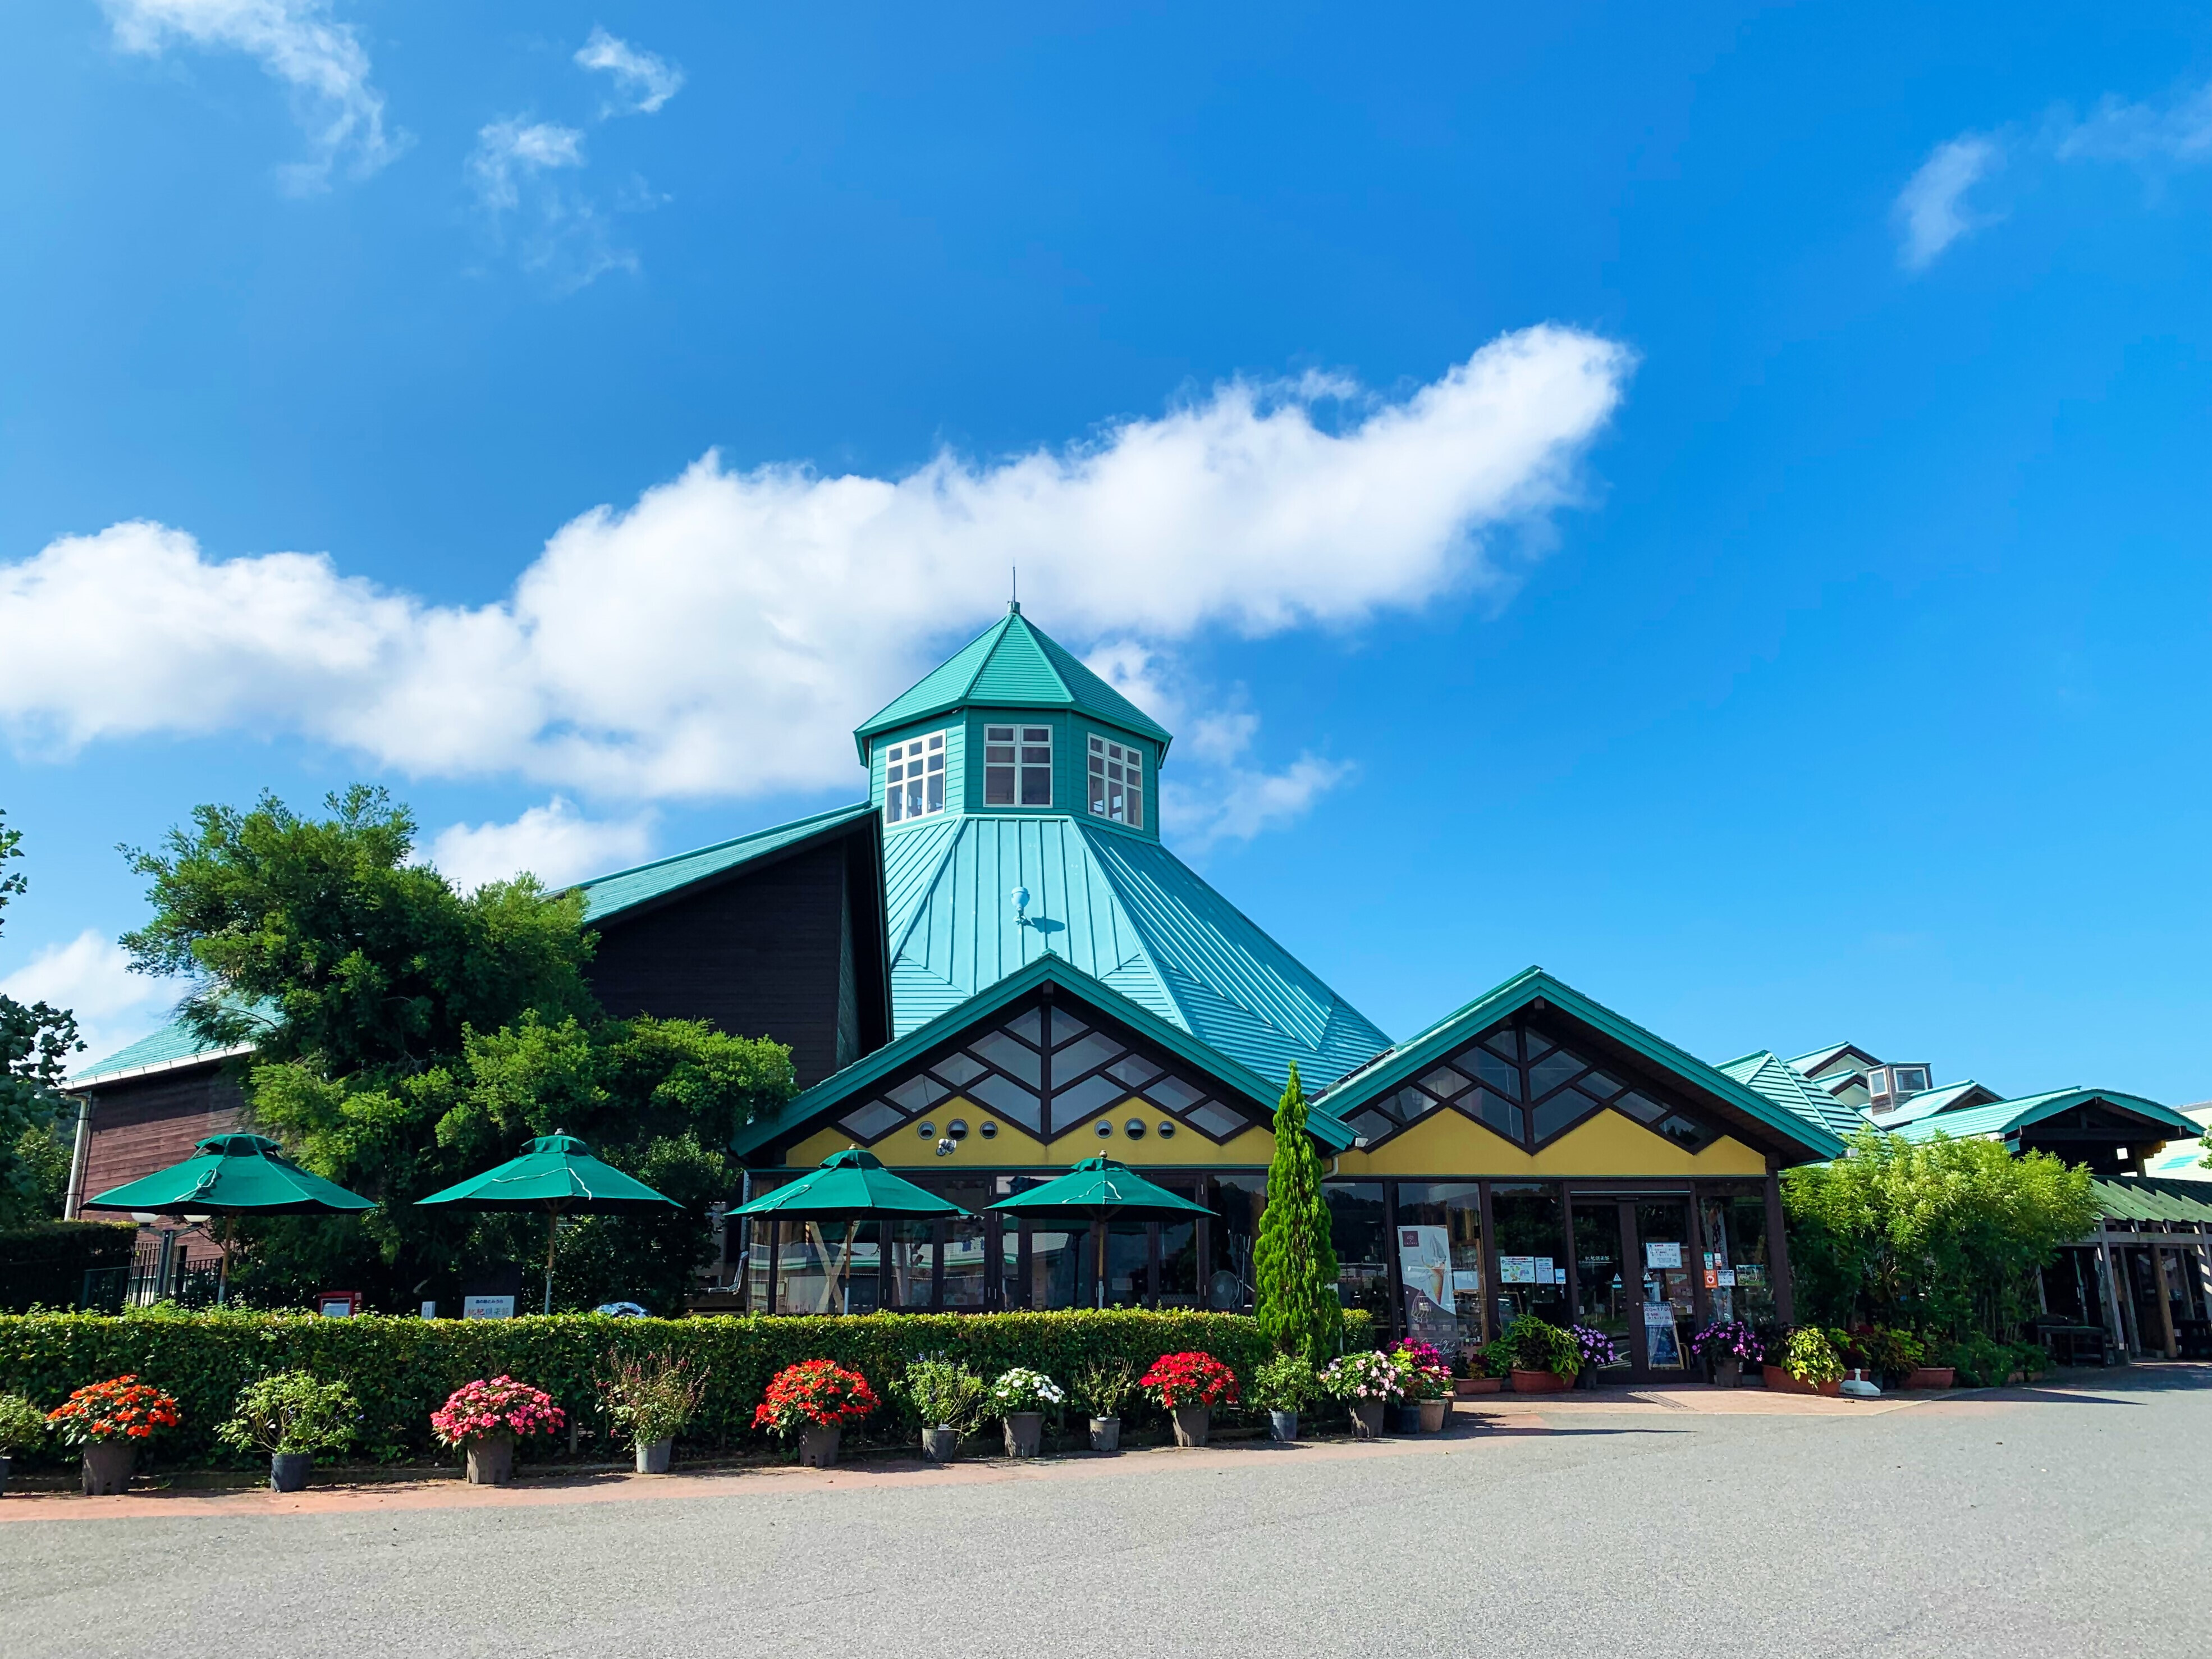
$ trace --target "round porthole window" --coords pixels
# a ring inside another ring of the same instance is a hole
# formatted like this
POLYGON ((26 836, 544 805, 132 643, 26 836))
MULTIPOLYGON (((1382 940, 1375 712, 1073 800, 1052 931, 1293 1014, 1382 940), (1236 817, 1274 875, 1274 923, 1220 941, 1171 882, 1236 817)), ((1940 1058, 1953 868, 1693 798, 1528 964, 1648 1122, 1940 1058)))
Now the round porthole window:
POLYGON ((1114 1132, 1114 1127, 1109 1120, 1099 1120, 1096 1125, 1096 1133, 1101 1138, 1109 1138, 1114 1132))
POLYGON ((993 1121, 984 1121, 980 1126, 979 1133, 987 1139, 994 1138, 998 1131, 998 1125, 993 1121))
POLYGON ((1124 1132, 1127 1138, 1133 1139, 1141 1139, 1146 1133, 1146 1126, 1140 1119, 1132 1117, 1124 1124, 1124 1132))
POLYGON ((969 1126, 964 1120, 956 1119, 950 1121, 946 1127, 946 1135, 957 1140, 965 1137, 969 1132, 969 1126))
POLYGON ((933 1122, 926 1121, 918 1125, 916 1132, 919 1138, 925 1140, 935 1139, 937 1133, 936 1127, 933 1122))
POLYGON ((1162 1139, 1171 1139, 1176 1132, 1176 1125, 1171 1121, 1163 1120, 1157 1126, 1157 1133, 1162 1139))

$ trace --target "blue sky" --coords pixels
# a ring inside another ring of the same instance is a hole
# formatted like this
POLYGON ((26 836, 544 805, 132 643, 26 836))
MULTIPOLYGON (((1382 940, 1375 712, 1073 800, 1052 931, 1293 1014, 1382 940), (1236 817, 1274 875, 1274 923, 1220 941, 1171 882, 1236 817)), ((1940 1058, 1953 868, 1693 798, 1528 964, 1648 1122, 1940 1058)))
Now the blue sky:
POLYGON ((2013 1092, 2093 1081, 2180 1102, 2212 1096, 2207 716, 2212 710, 2207 297, 2212 286, 2212 23, 2189 8, 1903 8, 1141 9, 452 8, 338 0, 110 0, 26 12, 0 87, 0 804, 25 834, 33 886, 0 939, 0 981, 77 1001, 107 1042, 161 1016, 102 944, 142 914, 115 844, 149 842, 198 803, 382 780, 413 803, 448 866, 477 876, 526 859, 563 878, 732 834, 858 793, 843 731, 995 615, 1016 558, 1030 616, 1140 692, 1176 731, 1170 840, 1386 1030, 1402 1036, 1533 961, 1708 1058, 1844 1039, 2013 1092))

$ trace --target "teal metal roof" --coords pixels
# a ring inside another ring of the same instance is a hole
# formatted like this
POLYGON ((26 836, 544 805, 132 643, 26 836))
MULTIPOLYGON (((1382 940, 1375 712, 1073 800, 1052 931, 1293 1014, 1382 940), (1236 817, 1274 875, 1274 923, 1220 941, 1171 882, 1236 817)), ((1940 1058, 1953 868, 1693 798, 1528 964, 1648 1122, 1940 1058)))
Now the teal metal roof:
POLYGON ((969 707, 1076 710, 1157 741, 1164 761, 1171 735, 1071 653, 1021 615, 1018 604, 998 623, 855 730, 856 748, 865 763, 872 735, 958 708, 969 707))
POLYGON ((817 814, 787 823, 574 884, 586 897, 586 924, 592 924, 711 877, 722 874, 874 814, 873 805, 866 802, 817 814))
MULTIPOLYGON (((1150 1008, 1055 956, 1042 956, 799 1095, 778 1111, 740 1128, 732 1139, 732 1151, 743 1157, 765 1145, 811 1132, 815 1121, 897 1075, 938 1044, 994 1016, 1048 981, 1097 1006, 1201 1071, 1262 1111, 1273 1112, 1280 1086, 1193 1036, 1187 1028, 1161 1018, 1150 1008)), ((1341 1152, 1353 1145, 1353 1132, 1331 1112, 1314 1103, 1309 1112, 1309 1131, 1329 1151, 1341 1152)))
POLYGON ((1785 1062, 1808 1077, 1846 1052, 1856 1052, 1856 1045, 1849 1042, 1839 1042, 1791 1058, 1785 1062))
POLYGON ((1551 1006, 1803 1148, 1808 1159, 1834 1159, 1847 1151, 1841 1137, 1819 1122, 1773 1101, 1735 1078, 1672 1045, 1532 966, 1329 1088, 1322 1099, 1334 1115, 1349 1120, 1364 1103, 1394 1091, 1437 1060, 1540 997, 1551 1006))
POLYGON ((1876 1117, 1863 1109, 1852 1109, 1866 1121, 1889 1128, 1955 1109, 1999 1103, 2003 1097, 1971 1079, 1927 1090, 1909 1097, 1901 1107, 1876 1117))
POLYGON ((2168 1131, 2166 1139, 2202 1134, 2203 1127, 2168 1107, 2151 1100, 2115 1091, 2079 1087, 1937 1114, 1888 1128, 1901 1139, 1914 1142, 1926 1141, 1940 1134, 1955 1139, 2009 1134, 2042 1120, 2087 1103, 2100 1103, 2145 1117, 2153 1127, 2168 1131))
POLYGON ((118 1076, 251 1052, 251 1045, 208 1044, 194 1035, 181 1019, 175 1019, 152 1033, 76 1073, 70 1080, 72 1085, 93 1083, 118 1076))
POLYGON ((1841 1138, 1863 1127, 1863 1121, 1856 1110, 1840 1103, 1794 1066, 1771 1051, 1761 1050, 1722 1064, 1717 1069, 1789 1110, 1841 1138))
POLYGON ((1316 1092, 1389 1047, 1389 1037, 1162 846, 1065 816, 949 817, 886 837, 885 871, 895 1034, 903 1036, 956 1009, 1004 977, 1051 955, 1280 1088, 1292 1061, 1316 1092), (1018 917, 1009 895, 1019 886, 1031 894, 1025 917, 1018 917))
POLYGON ((2152 1177, 2121 1176, 2093 1176, 2092 1186, 2102 1215, 2111 1220, 2212 1223, 2212 1202, 2207 1202, 2204 1188, 2199 1183, 2152 1177))

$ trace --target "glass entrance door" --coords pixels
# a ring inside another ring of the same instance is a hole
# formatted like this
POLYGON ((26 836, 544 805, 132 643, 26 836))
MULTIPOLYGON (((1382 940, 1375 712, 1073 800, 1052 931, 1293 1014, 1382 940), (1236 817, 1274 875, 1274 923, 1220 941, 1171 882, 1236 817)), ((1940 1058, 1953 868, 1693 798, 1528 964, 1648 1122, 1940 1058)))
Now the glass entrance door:
POLYGON ((1655 1377, 1682 1376, 1689 1366, 1689 1341, 1696 1328, 1698 1274, 1702 1267, 1692 1243, 1688 1198, 1643 1198, 1635 1202, 1634 1212, 1641 1275, 1641 1297, 1638 1310, 1642 1368, 1655 1377))
POLYGON ((1627 1366, 1634 1360, 1630 1321, 1637 1299, 1623 1273, 1623 1203, 1612 1198, 1574 1200, 1576 1323, 1597 1330, 1611 1339, 1621 1365, 1627 1366))

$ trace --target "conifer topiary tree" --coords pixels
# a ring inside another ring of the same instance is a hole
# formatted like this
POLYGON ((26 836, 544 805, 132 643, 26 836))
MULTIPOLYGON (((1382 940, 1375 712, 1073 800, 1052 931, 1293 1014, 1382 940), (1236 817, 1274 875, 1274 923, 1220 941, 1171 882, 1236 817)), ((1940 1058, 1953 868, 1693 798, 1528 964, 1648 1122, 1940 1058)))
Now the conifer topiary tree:
POLYGON ((1322 1162, 1307 1131, 1308 1104, 1294 1064, 1273 1120, 1274 1151, 1267 1175, 1267 1197, 1255 1248, 1255 1320, 1277 1352, 1299 1354, 1318 1366, 1334 1356, 1341 1346, 1343 1320, 1337 1285, 1338 1261, 1332 1244, 1330 1218, 1321 1191, 1322 1162))

